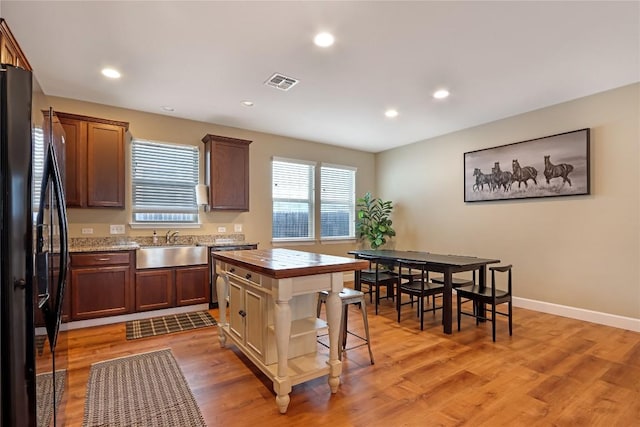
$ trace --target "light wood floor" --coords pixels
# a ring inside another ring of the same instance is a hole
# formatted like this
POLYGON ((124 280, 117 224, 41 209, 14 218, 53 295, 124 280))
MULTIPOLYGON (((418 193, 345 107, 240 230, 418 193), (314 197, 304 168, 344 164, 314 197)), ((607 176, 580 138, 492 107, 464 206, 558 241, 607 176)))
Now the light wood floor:
MULTIPOLYGON (((170 347, 194 394, 208 426, 434 426, 439 425, 508 426, 627 426, 640 425, 640 334, 522 309, 515 308, 513 337, 509 337, 505 319, 499 319, 496 344, 491 341, 490 323, 476 327, 473 318, 463 318, 462 331, 449 336, 444 335, 439 320, 427 313, 425 331, 420 331, 418 321, 406 306, 401 324, 396 323, 395 310, 390 302, 383 302, 379 316, 374 315, 371 305, 368 310, 375 364, 370 366, 366 346, 349 350, 344 359, 340 390, 331 396, 325 377, 293 387, 288 414, 278 414, 270 382, 234 347, 220 348, 215 327, 151 338, 126 341, 124 324, 81 329, 68 332, 69 354, 69 387, 67 397, 65 426, 80 426, 82 422, 86 387, 90 365, 102 360, 170 347)), ((361 322, 355 307, 350 313, 350 328, 361 331, 361 322)), ((217 319, 218 310, 210 310, 217 319)))

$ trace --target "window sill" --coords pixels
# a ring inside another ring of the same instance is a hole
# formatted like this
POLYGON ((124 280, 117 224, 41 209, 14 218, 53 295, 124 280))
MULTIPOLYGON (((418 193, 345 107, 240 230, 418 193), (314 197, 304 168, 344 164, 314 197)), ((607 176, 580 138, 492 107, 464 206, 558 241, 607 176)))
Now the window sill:
POLYGON ((313 245, 319 243, 314 239, 297 239, 285 240, 287 239, 282 240, 272 240, 271 243, 273 247, 294 246, 306 246, 313 245))
POLYGON ((343 237, 340 238, 324 238, 320 240, 321 245, 322 244, 353 244, 357 242, 357 239, 353 238, 343 237))

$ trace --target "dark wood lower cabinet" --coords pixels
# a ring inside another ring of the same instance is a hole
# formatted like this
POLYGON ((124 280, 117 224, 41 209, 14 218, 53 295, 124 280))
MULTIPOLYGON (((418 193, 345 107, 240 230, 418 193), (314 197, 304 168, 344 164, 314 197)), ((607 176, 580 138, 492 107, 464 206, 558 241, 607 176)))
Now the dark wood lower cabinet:
POLYGON ((132 281, 132 272, 133 252, 120 252, 108 253, 96 252, 94 253, 71 254, 70 282, 69 286, 71 301, 71 320, 83 320, 101 317, 132 313, 134 306, 134 299, 132 281))
POLYGON ((176 306, 182 306, 196 304, 206 303, 210 302, 209 270, 207 266, 195 266, 193 267, 180 267, 175 269, 176 297, 176 306))
POLYGON ((136 279, 135 288, 136 300, 135 307, 136 311, 143 311, 169 308, 175 306, 174 277, 174 272, 172 268, 161 269, 139 270, 136 273, 136 279))
POLYGON ((117 266, 115 267, 106 267, 79 269, 72 269, 71 274, 72 284, 72 320, 80 320, 130 313, 132 308, 130 292, 130 268, 126 266, 117 266))
POLYGON ((209 275, 208 266, 198 266, 137 270, 136 275, 136 302, 135 307, 137 311, 144 311, 205 303, 209 302, 210 294, 208 279, 209 275))
POLYGON ((65 302, 70 319, 74 321, 176 307, 207 303, 210 299, 209 272, 209 265, 204 265, 135 270, 135 251, 120 251, 118 252, 91 252, 71 254, 71 266, 67 286, 67 298, 65 302))

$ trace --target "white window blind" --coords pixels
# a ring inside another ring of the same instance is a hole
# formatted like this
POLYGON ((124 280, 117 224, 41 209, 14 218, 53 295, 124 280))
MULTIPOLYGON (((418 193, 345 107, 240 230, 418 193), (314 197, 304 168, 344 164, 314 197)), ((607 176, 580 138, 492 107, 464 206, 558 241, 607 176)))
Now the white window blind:
POLYGON ((347 167, 334 165, 321 165, 321 206, 320 210, 321 220, 321 238, 355 238, 355 169, 347 167))
POLYGON ((132 140, 132 185, 133 223, 196 223, 198 219, 198 210, 196 202, 195 187, 198 183, 199 165, 199 153, 197 147, 188 145, 180 145, 140 140, 132 140))
POLYGON ((272 164, 272 198, 273 202, 272 223, 272 236, 274 240, 310 239, 314 237, 314 182, 315 168, 314 164, 305 162, 285 159, 274 158, 272 164))

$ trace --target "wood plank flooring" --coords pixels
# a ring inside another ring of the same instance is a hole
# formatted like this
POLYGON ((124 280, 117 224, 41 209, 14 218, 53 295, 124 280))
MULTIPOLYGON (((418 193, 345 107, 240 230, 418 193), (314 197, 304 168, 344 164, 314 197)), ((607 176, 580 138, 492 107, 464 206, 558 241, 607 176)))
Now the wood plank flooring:
MULTIPOLYGON (((444 336, 439 319, 426 314, 424 331, 419 331, 419 323, 408 306, 403 309, 403 321, 398 325, 394 305, 384 300, 378 316, 368 307, 372 346, 376 363, 371 367, 366 346, 352 349, 344 356, 340 390, 332 396, 325 377, 293 387, 288 414, 278 414, 271 383, 234 347, 220 348, 216 327, 130 341, 125 340, 125 325, 121 324, 68 331, 68 365, 69 381, 63 425, 79 427, 82 423, 87 379, 91 364, 99 361, 162 348, 171 348, 194 394, 208 426, 462 426, 600 426, 640 426, 640 334, 623 330, 522 309, 514 308, 514 337, 509 337, 505 319, 499 319, 496 344, 492 342, 490 324, 476 326, 473 318, 463 318, 462 331, 444 336)), ((353 306, 350 315, 350 329, 362 334, 362 323, 358 311, 353 306)), ((218 310, 211 310, 213 316, 218 319, 218 310)))

